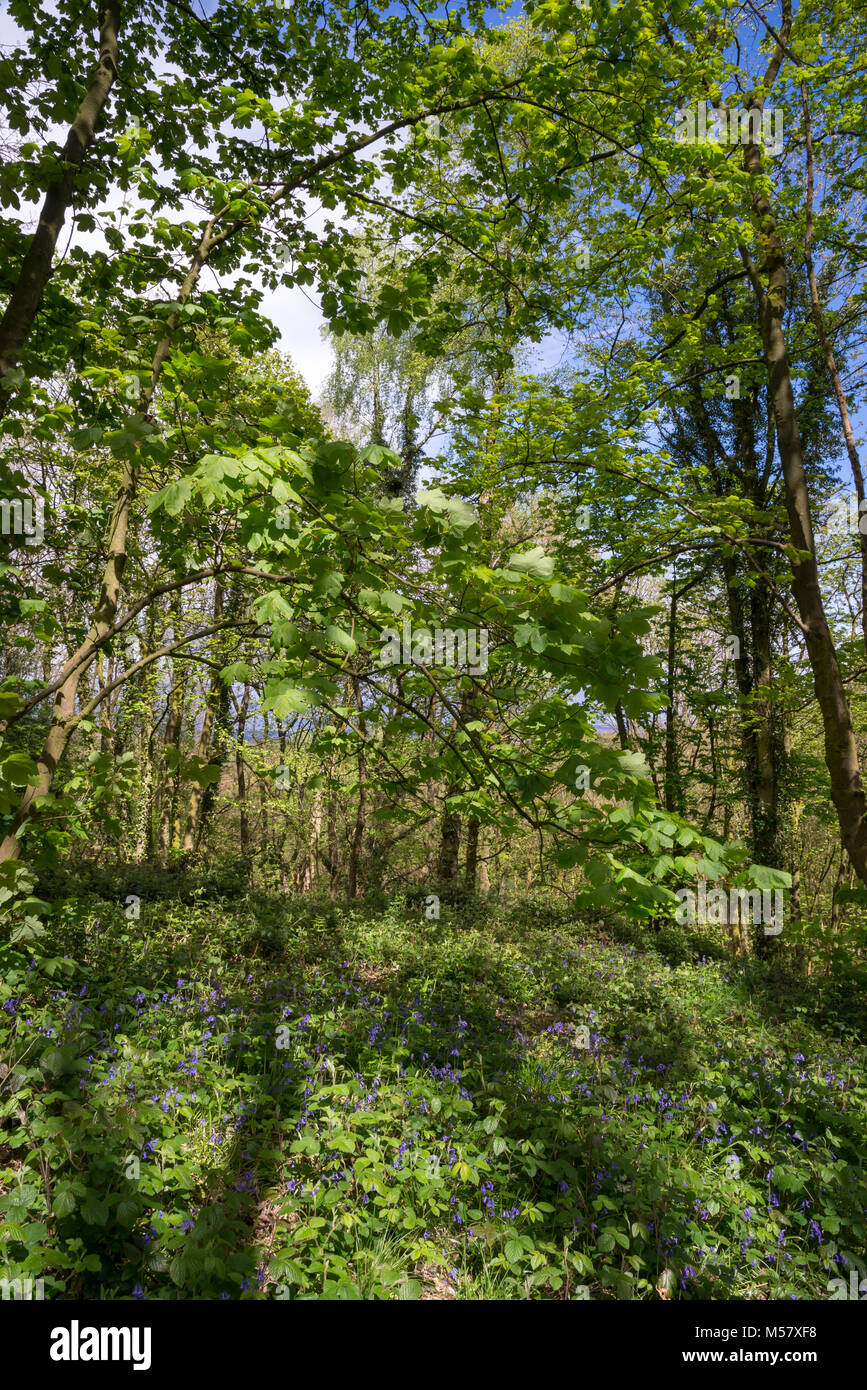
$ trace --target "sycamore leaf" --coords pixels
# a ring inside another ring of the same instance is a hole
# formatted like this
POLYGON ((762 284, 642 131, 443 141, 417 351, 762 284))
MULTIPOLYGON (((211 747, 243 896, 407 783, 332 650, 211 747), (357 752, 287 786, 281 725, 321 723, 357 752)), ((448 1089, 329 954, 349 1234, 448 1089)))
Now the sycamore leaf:
POLYGON ((472 507, 459 499, 447 497, 440 489, 419 489, 415 495, 418 505, 440 515, 447 516, 453 529, 460 531, 468 530, 477 523, 477 517, 472 507))
POLYGON ((516 553, 511 556, 506 564, 508 569, 540 578, 548 578, 552 575, 554 568, 554 559, 546 555, 542 547, 537 546, 526 552, 516 553))
POLYGON ((350 635, 338 626, 332 624, 327 626, 325 630, 328 640, 346 652, 351 654, 357 651, 357 643, 350 635))
POLYGON ((177 516, 184 508, 192 495, 192 483, 187 477, 168 485, 148 498, 147 509, 150 514, 162 507, 170 516, 177 516))
POLYGON ((231 685, 237 682, 243 682, 252 681, 255 677, 255 669, 248 663, 240 661, 230 664, 221 670, 220 677, 225 684, 231 685))
POLYGON ((271 711, 279 718, 283 719, 294 713, 306 713, 316 701, 315 692, 296 686, 289 679, 267 683, 263 701, 263 708, 271 711))

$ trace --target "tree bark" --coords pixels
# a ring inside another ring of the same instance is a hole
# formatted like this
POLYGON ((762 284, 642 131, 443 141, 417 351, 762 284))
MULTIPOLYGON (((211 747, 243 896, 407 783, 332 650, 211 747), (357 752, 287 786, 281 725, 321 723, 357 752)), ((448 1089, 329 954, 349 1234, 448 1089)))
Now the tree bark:
POLYGON ((461 830, 461 817, 459 812, 448 809, 448 799, 461 791, 461 783, 455 782, 448 785, 445 791, 440 832, 440 841, 437 859, 436 876, 439 884, 453 892, 457 887, 461 830))
MULTIPOLYGON (((135 861, 139 863, 152 860, 154 847, 153 826, 153 814, 155 785, 153 757, 153 746, 155 727, 155 708, 157 672, 155 664, 143 672, 142 709, 139 748, 140 786, 136 828, 135 861)), ((156 609, 152 606, 147 614, 145 626, 145 646, 148 651, 153 650, 156 624, 156 609)))
POLYGON ((79 685, 93 658, 112 627, 118 608, 122 579, 127 557, 127 539, 130 511, 135 491, 135 479, 131 465, 124 461, 122 485, 113 515, 108 546, 108 554, 100 596, 85 644, 66 663, 63 682, 56 693, 51 724, 41 753, 37 761, 38 781, 25 789, 8 833, 0 846, 0 862, 19 858, 21 854, 20 832, 31 818, 36 799, 50 791, 56 769, 64 753, 74 728, 76 698, 79 685))
MULTIPOLYGON (((205 700, 202 725, 195 749, 195 755, 210 766, 217 762, 221 767, 222 759, 212 757, 215 735, 218 731, 223 704, 228 702, 228 691, 216 671, 209 684, 205 700)), ((200 824, 207 801, 207 793, 213 789, 210 783, 206 786, 193 782, 190 793, 183 844, 184 854, 193 854, 197 849, 200 838, 200 824)), ((218 580, 215 586, 213 610, 214 621, 218 623, 223 614, 225 594, 224 586, 218 580)), ((218 653, 221 639, 217 637, 214 650, 218 653)))
POLYGON ((473 895, 476 890, 479 855, 480 824, 477 818, 473 817, 468 820, 467 835, 467 843, 465 861, 465 885, 468 892, 473 895))
MULTIPOLYGON (((338 890, 339 861, 338 816, 338 799, 336 791, 332 787, 329 791, 327 807, 327 829, 329 888, 329 896, 331 900, 336 899, 338 890)), ((334 761, 333 756, 329 762, 328 775, 330 784, 334 776, 334 761)))
POLYGON ((827 335, 812 254, 814 183, 813 149, 809 108, 805 87, 802 81, 801 91, 806 147, 806 202, 805 261, 808 277, 812 313, 820 345, 837 404, 859 505, 859 528, 858 532, 861 564, 861 597, 862 639, 867 653, 867 537, 860 528, 861 505, 865 500, 865 487, 863 471, 852 428, 847 399, 832 346, 827 335))
MULTIPOLYGON (((366 762, 363 741, 362 741, 357 752, 358 795, 355 824, 351 841, 348 869, 348 896, 353 899, 358 895, 360 859, 362 845, 366 822, 367 790, 366 762)), ((359 680, 354 674, 350 679, 351 690, 359 713, 359 727, 363 740, 366 733, 366 726, 362 712, 363 708, 359 680)))
POLYGON ((667 650, 666 713, 664 751, 664 809, 673 812, 678 810, 677 723, 675 667, 676 661, 676 639, 678 592, 673 581, 670 597, 667 650))
MULTIPOLYGON (((163 865, 167 864, 171 852, 175 845, 175 829, 178 811, 180 769, 165 767, 162 780, 159 837, 159 850, 160 860, 163 865)), ((163 750, 171 748, 179 754, 183 712, 183 692, 175 678, 179 673, 173 668, 172 675, 173 685, 170 691, 163 750)))
POLYGON ((75 180, 94 137, 96 125, 118 72, 121 5, 110 1, 99 7, 100 44, 98 65, 68 135, 60 158, 61 172, 46 191, 37 227, 23 261, 20 273, 0 324, 0 419, 6 413, 12 394, 3 388, 6 375, 17 363, 38 311, 51 271, 56 245, 74 194, 75 180))
POLYGON ((675 573, 672 578, 669 618, 667 658, 667 699, 665 741, 664 782, 664 807, 667 811, 684 814, 683 785, 678 768, 678 723, 676 681, 677 623, 678 601, 701 581, 702 575, 695 576, 677 590, 675 573))
POLYGON ((245 683, 237 721, 236 766, 237 788, 240 818, 239 840, 242 857, 247 858, 249 851, 249 819, 247 807, 246 770, 244 759, 244 738, 249 709, 250 683, 245 683))
MULTIPOLYGON (((744 248, 742 252, 758 304, 769 392, 777 428, 777 444, 783 473, 790 538, 795 552, 792 557, 793 591, 801 622, 823 724, 825 758, 842 839, 858 878, 867 885, 867 808, 852 720, 834 643, 826 615, 818 573, 806 475, 783 324, 787 293, 787 267, 773 209, 765 192, 753 194, 754 221, 765 253, 760 273, 744 248), (767 278, 763 287, 760 274, 767 278)), ((759 179, 764 173, 760 147, 752 141, 744 149, 744 170, 759 179)))

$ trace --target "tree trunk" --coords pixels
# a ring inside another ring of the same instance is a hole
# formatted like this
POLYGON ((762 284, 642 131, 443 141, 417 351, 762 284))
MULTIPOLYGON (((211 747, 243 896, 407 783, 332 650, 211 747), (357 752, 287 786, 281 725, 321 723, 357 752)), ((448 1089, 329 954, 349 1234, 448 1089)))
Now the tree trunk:
POLYGON ((354 899, 358 895, 360 856, 366 822, 367 792, 366 764, 364 746, 366 727, 362 712, 363 707, 358 677, 353 675, 350 679, 351 690, 359 713, 359 728, 362 738, 357 755, 358 795, 355 824, 351 841, 348 869, 348 896, 354 899))
POLYGON ((846 396, 833 350, 826 331, 812 255, 814 184, 813 150, 809 107, 805 87, 802 81, 801 86, 802 107, 804 118, 806 153, 806 204, 805 259, 810 293, 811 309, 820 345, 837 404, 859 505, 859 528, 858 532, 861 564, 861 611, 863 644, 867 652, 867 536, 860 529, 861 504, 865 501, 865 487, 862 467, 854 437, 846 396))
MULTIPOLYGON (((154 785, 153 746, 155 727, 155 708, 157 674, 155 664, 143 672, 142 710, 139 746, 140 788, 136 829, 135 860, 139 863, 152 860, 154 848, 153 829, 154 785)), ((145 629, 145 644, 148 651, 153 650, 156 624, 156 609, 152 606, 147 614, 145 629)))
MULTIPOLYGON (((753 203, 756 225, 765 253, 761 270, 768 280, 764 289, 747 251, 743 252, 758 303, 769 392, 777 428, 777 443, 784 479, 790 537, 795 553, 792 557, 793 590, 804 634, 823 726, 825 758, 843 843, 859 879, 867 885, 867 808, 852 720, 834 643, 827 619, 818 574, 806 476, 783 324, 786 304, 787 278, 785 256, 771 205, 765 193, 755 193, 753 203)), ((752 142, 745 147, 744 168, 757 179, 764 176, 760 147, 752 142)))
MULTIPOLYGON (((338 812, 338 800, 337 793, 331 788, 328 795, 327 817, 328 868, 329 874, 329 896, 332 901, 337 897, 339 865, 338 812)), ((334 776, 334 758, 329 763, 328 777, 330 782, 334 776)))
POLYGON ((673 812, 679 810, 679 782, 677 762, 677 723, 675 667, 676 663, 676 636, 678 592, 673 580, 670 597, 667 652, 666 713, 664 751, 664 809, 673 812))
POLYGON ((237 791, 240 817, 239 840, 242 857, 246 859, 249 851, 249 819, 247 805, 246 769, 244 758, 244 738, 249 709, 250 683, 245 683, 237 721, 236 765, 237 791))
POLYGON ((476 890, 479 856, 480 824, 477 818, 473 817, 468 821, 467 834, 467 843, 465 861, 465 885, 468 893, 474 894, 476 890))
MULTIPOLYGON (((222 758, 213 759, 212 754, 216 734, 219 730, 221 713, 228 704, 228 692, 217 671, 211 679, 205 700, 202 726, 195 748, 195 755, 211 767, 215 762, 222 767, 222 758)), ((183 846, 184 854, 191 854, 196 851, 200 840, 200 826, 209 791, 213 801, 213 786, 210 782, 206 787, 193 781, 189 799, 183 846)), ((225 591, 219 580, 215 585, 213 612, 214 621, 219 623, 224 611, 225 591)), ((220 644, 221 639, 217 637, 215 647, 220 644)))
POLYGON ((480 895, 484 898, 488 895, 491 885, 488 864, 488 850, 490 830, 487 835, 481 834, 479 847, 480 853, 478 883, 480 895))
POLYGON ((783 867, 783 853, 780 841, 780 786, 784 749, 784 741, 779 710, 774 697, 770 629, 770 595, 766 587, 757 585, 750 592, 751 626, 754 683, 756 775, 753 792, 753 848, 756 862, 771 867, 783 867))
MULTIPOLYGON (((299 856, 299 864, 296 874, 297 891, 302 894, 310 892, 314 885, 317 872, 322 824, 322 793, 318 788, 314 793, 310 817, 309 839, 299 856)), ((304 793, 302 789, 299 801, 299 809, 303 809, 303 799, 304 793)))
POLYGON ((67 662, 62 673, 62 682, 56 693, 51 723, 42 751, 37 760, 38 782, 25 789, 10 828, 0 847, 0 862, 21 858, 20 833, 32 816, 36 799, 50 792, 56 769, 65 752, 75 725, 76 698, 80 683, 116 618, 127 555, 127 540, 130 512, 135 491, 135 480, 131 466, 125 461, 123 469, 123 481, 112 518, 107 557, 100 595, 88 635, 81 647, 67 662))
MULTIPOLYGON (((160 862, 165 866, 172 850, 176 847, 174 834, 178 811, 180 770, 178 766, 173 769, 164 766, 162 779, 159 836, 159 848, 160 862)), ((173 667, 172 674, 173 685, 170 691, 163 750, 173 749, 179 756, 183 709, 183 692, 176 678, 179 673, 173 667)))
POLYGON ((0 324, 0 419, 6 412, 12 394, 3 388, 6 374, 15 367, 39 309, 51 271, 56 245, 74 194, 75 181, 94 136, 96 125, 118 72, 121 7, 119 3, 103 3, 99 9, 100 44, 98 65, 67 137, 60 159, 61 172, 46 191, 37 227, 23 261, 19 276, 0 324))
POLYGON ((457 795, 461 789, 460 783, 454 782, 447 786, 444 797, 436 871, 437 882, 454 895, 458 881, 461 828, 461 817, 459 812, 449 809, 447 804, 450 797, 457 795))
POLYGON ((685 814, 683 787, 678 764, 678 719, 676 682, 677 614, 679 600, 705 577, 697 574, 679 589, 676 588, 676 570, 672 578, 669 618, 667 661, 667 699, 665 741, 664 782, 664 808, 668 811, 685 814))

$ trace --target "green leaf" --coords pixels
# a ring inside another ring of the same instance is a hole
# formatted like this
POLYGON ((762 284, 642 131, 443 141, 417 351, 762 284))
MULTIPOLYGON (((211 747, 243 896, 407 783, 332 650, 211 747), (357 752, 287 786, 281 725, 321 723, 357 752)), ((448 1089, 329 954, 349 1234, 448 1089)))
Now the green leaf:
POLYGON ((358 645, 354 639, 341 628, 335 625, 328 625, 325 630, 326 635, 331 642, 345 652, 352 654, 357 651, 358 645))
POLYGON ((256 676, 255 668, 248 663, 242 661, 238 661, 227 666, 220 671, 220 679, 227 685, 244 682, 252 682, 256 676))
POLYGON ((419 489, 414 496, 419 506, 447 519, 454 530, 464 532, 477 524, 477 517, 472 507, 459 499, 446 496, 441 489, 419 489))
POLYGON ((285 680, 276 682, 269 682, 266 686, 262 707, 272 711, 279 718, 284 719, 293 713, 305 714, 316 701, 315 693, 294 685, 291 681, 285 680))
POLYGON ((128 1226, 132 1226, 140 1213, 140 1205, 138 1201, 130 1197, 125 1197, 120 1200, 117 1206, 116 1213, 117 1219, 121 1225, 128 1226))
POLYGON ((103 1227, 108 1221, 110 1213, 108 1202, 89 1190, 81 1209, 82 1217, 87 1224, 103 1227))
POLYGON ((187 477, 170 484, 148 498, 147 505, 147 512, 152 513, 160 509, 165 510, 169 516, 178 516, 185 507, 189 501, 192 494, 192 483, 187 477))
POLYGON ((505 568, 540 578, 548 578, 552 575, 554 568, 554 559, 546 555, 542 547, 537 546, 528 551, 513 554, 509 559, 505 568))

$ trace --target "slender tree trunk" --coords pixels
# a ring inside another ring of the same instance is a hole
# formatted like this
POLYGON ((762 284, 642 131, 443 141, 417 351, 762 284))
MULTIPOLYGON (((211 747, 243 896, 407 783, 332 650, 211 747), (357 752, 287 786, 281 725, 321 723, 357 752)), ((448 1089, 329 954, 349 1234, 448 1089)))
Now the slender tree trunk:
POLYGON ((676 676, 677 632, 677 616, 679 600, 701 580, 702 575, 695 576, 679 589, 676 588, 676 572, 672 578, 668 633, 667 668, 667 701, 665 734, 664 793, 664 806, 666 810, 684 814, 683 786, 678 764, 678 722, 676 676))
POLYGON ((196 830, 196 853, 200 854, 207 839, 216 808, 216 804, 227 759, 230 736, 229 723, 230 692, 222 682, 217 695, 217 703, 214 721, 211 749, 208 766, 221 774, 218 778, 208 782, 204 788, 199 811, 198 824, 196 830))
MULTIPOLYGON (((314 793, 309 822, 309 838, 301 850, 296 877, 297 891, 302 894, 310 892, 314 885, 317 872, 322 824, 322 797, 321 790, 317 789, 314 793)), ((299 799, 299 809, 302 809, 302 824, 304 823, 303 810, 303 787, 299 799)))
MULTIPOLYGON (((161 864, 166 865, 174 845, 174 828, 178 812, 180 770, 178 766, 172 769, 166 766, 163 770, 161 794, 159 840, 159 852, 161 864)), ((179 756, 183 706, 183 693, 177 680, 178 671, 173 667, 171 677, 174 683, 170 691, 163 750, 173 749, 179 756)))
MULTIPOLYGON (((174 836, 174 829, 177 816, 180 786, 180 743, 183 720, 184 694, 183 662, 173 661, 167 674, 170 683, 167 699, 166 723, 163 741, 163 760, 160 772, 160 799, 158 845, 160 863, 165 866, 173 849, 177 847, 174 836), (170 749, 175 755, 175 767, 169 767, 166 755, 170 749)), ((169 615, 173 640, 179 636, 181 623, 181 591, 176 591, 169 601, 169 615)))
POLYGON ((448 799, 460 793, 461 787, 460 782, 452 782, 446 787, 443 802, 439 848, 437 857, 436 876, 438 884, 453 894, 457 888, 461 831, 461 817, 459 812, 448 808, 448 799))
POLYGON ((360 855, 365 825, 367 796, 366 785, 366 768, 363 750, 359 750, 357 757, 358 793, 355 822, 351 839, 348 869, 348 896, 354 899, 358 893, 360 855))
POLYGON ((712 824, 716 809, 717 788, 719 781, 718 759, 716 743, 716 729, 713 711, 709 709, 707 715, 708 739, 708 746, 711 765, 711 790, 709 802, 704 821, 705 832, 712 824))
MULTIPOLYGON (((789 916, 792 924, 799 924, 802 920, 801 883, 801 865, 802 861, 800 821, 803 809, 803 801, 799 799, 793 789, 791 779, 787 779, 783 801, 783 825, 786 854, 786 866, 792 878, 792 885, 789 897, 789 916)), ((793 744, 792 729, 792 714, 784 708, 782 717, 783 751, 787 766, 790 762, 793 744)), ((789 640, 788 627, 784 624, 782 630, 782 658, 787 664, 789 657, 789 640)), ((798 961, 803 966, 805 957, 805 947, 803 941, 798 948, 798 961)))
MULTIPOLYGON (((622 703, 618 700, 615 705, 614 712, 619 743, 622 751, 629 751, 629 741, 627 723, 622 703)), ((620 605, 623 583, 622 577, 615 584, 614 599, 612 613, 612 617, 615 617, 620 605)))
POLYGON ((839 932, 842 915, 842 905, 838 899, 838 894, 851 878, 851 871, 847 863, 846 849, 841 849, 837 874, 832 893, 831 918, 831 933, 833 937, 839 932))
POLYGON ((99 8, 100 47, 98 65, 67 137, 60 159, 61 172, 46 191, 37 227, 23 261, 19 276, 0 324, 0 419, 8 409, 10 394, 3 386, 6 375, 17 363, 36 316, 49 278, 57 242, 74 194, 75 181, 94 136, 96 125, 118 72, 121 19, 121 3, 103 3, 99 8))
POLYGON ((141 756, 141 780, 135 852, 136 862, 149 861, 153 856, 153 817, 154 783, 152 751, 152 722, 148 720, 142 731, 141 756))
POLYGON ((758 754, 754 721, 751 715, 753 684, 750 656, 752 643, 748 640, 740 576, 733 556, 722 556, 722 566, 726 592, 730 632, 736 643, 736 652, 732 661, 738 693, 738 716, 746 787, 749 803, 752 841, 756 840, 756 813, 758 770, 758 754))
MULTIPOLYGON (((188 801, 182 848, 185 855, 194 853, 196 846, 198 824, 205 788, 201 785, 193 781, 188 801)), ((204 760, 210 752, 215 714, 215 704, 211 697, 211 690, 209 687, 203 714, 203 722, 195 748, 195 755, 204 760)))
POLYGON ((250 683, 245 683, 237 721, 236 765, 237 791, 240 817, 239 840, 242 857, 246 859, 249 851, 249 819, 247 805, 246 769, 244 758, 244 738, 249 709, 250 683))
MULTIPOLYGON (((269 826, 268 789, 271 784, 268 777, 264 776, 258 779, 258 784, 260 803, 260 850, 264 861, 268 862, 269 840, 269 826)), ((262 746, 264 760, 269 756, 270 718, 266 710, 263 714, 263 739, 262 746)))
MULTIPOLYGON (((155 728, 155 705, 157 682, 157 672, 155 664, 143 672, 142 709, 139 747, 140 789, 136 829, 135 860, 139 863, 153 859, 153 820, 155 783, 153 760, 153 744, 155 728)), ((147 614, 145 626, 145 638, 146 650, 153 650, 156 622, 156 607, 151 607, 147 614)))
MULTIPOLYGON (((853 432, 847 399, 832 346, 826 330, 812 254, 814 187, 814 167, 809 105, 805 85, 801 82, 801 92, 806 150, 806 203, 805 258, 810 293, 811 309, 820 345, 837 404, 859 505, 859 519, 861 515, 861 505, 865 500, 865 487, 863 471, 853 432)), ((863 644, 867 652, 867 536, 861 531, 859 522, 859 542, 861 562, 861 611, 863 644)))
POLYGON ((480 826, 479 820, 473 817, 468 820, 467 833, 467 842, 465 860, 465 885, 468 892, 473 895, 476 891, 479 856, 480 826))
POLYGON ((104 752, 110 751, 112 744, 111 715, 111 704, 110 697, 105 697, 104 693, 113 678, 112 662, 106 660, 101 651, 97 656, 95 675, 97 691, 102 697, 99 708, 99 726, 98 743, 99 751, 104 752))
POLYGON ((88 635, 83 645, 65 664, 62 683, 56 692, 51 723, 41 754, 37 760, 38 782, 25 789, 8 833, 0 846, 0 862, 19 858, 21 853, 20 833, 31 817, 36 799, 49 793, 57 766, 64 754, 75 725, 76 698, 80 683, 100 646, 114 623, 119 602, 122 578, 127 556, 127 539, 130 511, 135 490, 135 482, 131 466, 125 462, 121 490, 114 510, 109 538, 107 559, 100 596, 88 635))
POLYGON ((487 897, 491 886, 488 859, 491 830, 486 834, 480 834, 479 851, 480 856, 478 882, 479 892, 482 897, 487 897))
MULTIPOLYGON (((463 791, 464 782, 456 775, 447 785, 444 793, 439 846, 437 857, 436 877, 439 884, 455 898, 458 885, 462 820, 460 813, 448 807, 448 800, 463 791)), ((473 719, 477 709, 474 689, 461 690, 458 713, 458 725, 465 728, 467 723, 473 719)), ((479 851, 476 846, 473 852, 475 862, 479 851)), ((475 878, 475 863, 473 873, 475 878)))
MULTIPOLYGON (((220 679, 219 673, 215 673, 209 684, 205 700, 201 730, 195 748, 195 755, 210 766, 212 762, 212 748, 222 702, 228 693, 224 684, 220 679)), ((193 781, 190 793, 183 844, 184 854, 192 854, 196 850, 199 840, 199 823, 205 801, 206 791, 210 789, 193 781)), ((215 585, 213 612, 214 621, 218 623, 223 614, 225 597, 224 586, 218 581, 215 585)), ((218 637, 215 641, 215 650, 220 642, 218 637)))
MULTIPOLYGON (((329 898, 333 900, 337 897, 339 865, 338 810, 338 798, 335 790, 329 790, 327 810, 327 833, 329 884, 329 898)), ((334 776, 334 761, 333 756, 329 764, 329 783, 334 776)))
POLYGON ((758 863, 772 867, 782 867, 783 855, 780 840, 780 786, 784 749, 784 740, 779 712, 774 695, 770 630, 769 593, 765 586, 756 585, 750 593, 751 623, 754 674, 756 779, 753 791, 754 807, 754 854, 758 863))
POLYGON ((677 760, 677 743, 676 668, 676 643, 678 591, 673 580, 671 589, 668 627, 666 695, 667 699, 664 748, 664 808, 672 812, 679 810, 679 782, 677 760))
MULTIPOLYGON (((769 392, 777 428, 777 443, 784 479, 790 537, 794 551, 792 559, 793 590, 801 622, 823 724, 825 758, 842 839, 859 880, 867 885, 867 808, 851 714, 821 591, 810 512, 809 496, 783 324, 786 304, 787 278, 785 255, 771 204, 763 191, 754 194, 755 221, 764 252, 762 272, 766 277, 765 287, 746 250, 743 254, 758 302, 769 392)), ((750 142, 744 149, 744 168, 757 179, 764 175, 760 146, 750 142)))
POLYGON ((348 870, 348 896, 354 899, 358 893, 360 858, 366 821, 367 795, 367 775, 364 742, 366 734, 366 726, 362 711, 363 707, 358 677, 353 675, 350 679, 351 688, 355 703, 359 713, 359 727, 362 737, 357 756, 358 794, 355 822, 350 847, 348 870))

